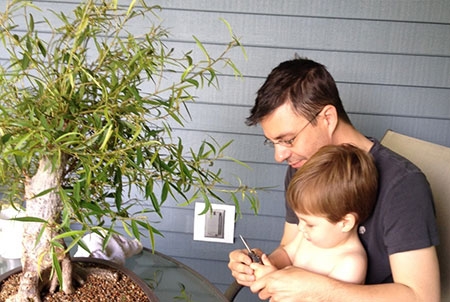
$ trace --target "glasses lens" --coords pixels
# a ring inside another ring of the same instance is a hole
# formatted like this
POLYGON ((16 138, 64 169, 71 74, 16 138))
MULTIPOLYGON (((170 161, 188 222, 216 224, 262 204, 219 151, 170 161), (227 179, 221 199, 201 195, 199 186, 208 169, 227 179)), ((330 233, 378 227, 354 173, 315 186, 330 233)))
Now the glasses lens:
POLYGON ((274 147, 274 143, 268 139, 265 139, 264 144, 266 146, 274 148, 272 147, 274 147))

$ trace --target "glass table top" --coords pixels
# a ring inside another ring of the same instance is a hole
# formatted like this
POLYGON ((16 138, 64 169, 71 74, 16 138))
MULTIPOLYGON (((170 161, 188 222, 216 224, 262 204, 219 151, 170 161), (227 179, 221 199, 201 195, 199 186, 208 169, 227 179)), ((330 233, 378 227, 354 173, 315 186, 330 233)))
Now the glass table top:
POLYGON ((150 285, 157 297, 162 301, 193 301, 197 302, 208 301, 228 301, 222 293, 214 285, 201 275, 189 267, 172 258, 157 252, 152 253, 152 251, 144 248, 144 252, 127 259, 125 266, 134 272, 150 285), (187 295, 188 299, 182 300, 183 294, 187 295))
MULTIPOLYGON (((215 287, 211 282, 189 267, 174 259, 156 251, 152 252, 150 249, 144 248, 143 252, 126 259, 125 266, 131 270, 144 280, 152 289, 161 302, 172 301, 196 301, 194 302, 228 301, 220 290, 215 287)), ((16 267, 20 266, 20 259, 5 259, 0 257, 0 275, 16 267)))

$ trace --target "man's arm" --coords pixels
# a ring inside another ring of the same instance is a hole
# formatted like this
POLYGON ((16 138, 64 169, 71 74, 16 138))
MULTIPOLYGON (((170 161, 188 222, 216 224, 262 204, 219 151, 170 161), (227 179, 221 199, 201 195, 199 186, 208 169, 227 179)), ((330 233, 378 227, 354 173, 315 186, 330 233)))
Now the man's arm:
POLYGON ((296 224, 285 222, 283 235, 281 240, 280 242, 280 246, 284 246, 289 243, 293 241, 297 235, 299 231, 298 225, 296 224))
POLYGON ((440 280, 438 260, 435 247, 431 247, 423 249, 394 254, 390 256, 390 263, 393 276, 394 282, 403 284, 409 287, 418 301, 440 301, 440 280))
POLYGON ((307 301, 333 301, 337 302, 352 301, 397 301, 440 302, 440 286, 438 261, 434 246, 433 247, 394 254, 390 256, 390 263, 393 273, 394 283, 371 285, 358 285, 342 282, 328 277, 313 273, 291 266, 268 275, 254 282, 250 289, 254 292, 259 292, 259 297, 264 300, 272 297, 274 301, 284 302, 307 301))
POLYGON ((272 252, 269 256, 271 263, 279 269, 283 268, 292 264, 286 252, 283 247, 294 240, 297 235, 299 230, 297 225, 285 222, 284 231, 283 236, 280 243, 280 246, 272 252))

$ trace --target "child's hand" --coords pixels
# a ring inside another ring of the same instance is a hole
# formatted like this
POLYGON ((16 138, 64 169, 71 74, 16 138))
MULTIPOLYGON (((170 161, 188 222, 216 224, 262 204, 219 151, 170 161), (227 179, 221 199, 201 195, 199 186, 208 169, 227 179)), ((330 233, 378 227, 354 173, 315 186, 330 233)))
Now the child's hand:
POLYGON ((261 257, 262 264, 258 263, 254 263, 250 264, 250 269, 251 267, 254 271, 254 276, 258 279, 268 274, 277 270, 277 269, 270 261, 266 254, 262 254, 261 257))

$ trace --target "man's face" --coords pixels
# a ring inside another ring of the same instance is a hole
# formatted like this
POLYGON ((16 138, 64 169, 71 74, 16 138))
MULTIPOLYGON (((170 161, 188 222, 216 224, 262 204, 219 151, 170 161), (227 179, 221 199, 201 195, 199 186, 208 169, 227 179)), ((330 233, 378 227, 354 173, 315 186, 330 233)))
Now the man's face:
POLYGON ((325 145, 331 144, 331 139, 327 123, 322 114, 322 112, 317 115, 315 119, 318 124, 312 125, 310 121, 294 112, 288 102, 278 108, 271 114, 262 120, 260 124, 264 132, 266 138, 274 143, 274 157, 277 162, 281 162, 285 161, 294 168, 299 168, 321 147, 325 145), (285 144, 289 142, 292 144, 285 144))

